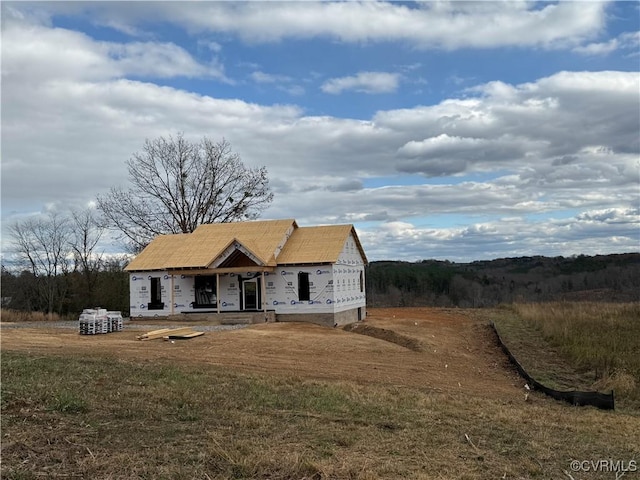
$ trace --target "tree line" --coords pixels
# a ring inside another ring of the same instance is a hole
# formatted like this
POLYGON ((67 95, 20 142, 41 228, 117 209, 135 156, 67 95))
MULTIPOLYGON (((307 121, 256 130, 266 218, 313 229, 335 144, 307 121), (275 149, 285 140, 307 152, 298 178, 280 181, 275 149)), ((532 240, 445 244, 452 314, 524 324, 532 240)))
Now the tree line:
POLYGON ((59 315, 76 314, 84 308, 103 304, 114 310, 128 310, 128 279, 123 270, 129 258, 127 254, 108 255, 97 249, 105 230, 91 208, 81 210, 73 210, 67 215, 57 212, 53 212, 17 222, 9 227, 14 246, 13 266, 2 265, 1 277, 2 287, 2 307, 28 311, 36 311, 59 315))
POLYGON ((402 306, 491 307, 502 303, 525 302, 539 302, 563 300, 590 301, 640 301, 640 253, 563 257, 545 257, 541 256, 508 258, 468 263, 454 263, 446 261, 424 260, 417 262, 379 261, 370 263, 367 272, 367 303, 371 306, 402 306))

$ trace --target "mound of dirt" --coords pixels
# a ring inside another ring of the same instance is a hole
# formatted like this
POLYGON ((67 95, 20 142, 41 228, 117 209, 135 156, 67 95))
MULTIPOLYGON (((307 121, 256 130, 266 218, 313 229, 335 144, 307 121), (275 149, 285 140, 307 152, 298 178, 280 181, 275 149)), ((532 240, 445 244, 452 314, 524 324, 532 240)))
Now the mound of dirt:
POLYGON ((343 326, 343 330, 368 336, 396 344, 414 351, 420 352, 424 350, 423 346, 418 339, 406 336, 398 333, 392 330, 385 329, 362 323, 354 323, 343 326))

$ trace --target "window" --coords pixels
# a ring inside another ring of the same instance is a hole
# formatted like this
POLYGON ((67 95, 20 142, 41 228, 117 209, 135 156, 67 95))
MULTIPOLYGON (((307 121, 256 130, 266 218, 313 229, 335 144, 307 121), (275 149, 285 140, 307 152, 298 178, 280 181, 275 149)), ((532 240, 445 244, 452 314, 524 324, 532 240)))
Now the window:
POLYGON ((194 282, 195 295, 193 307, 196 308, 212 308, 217 306, 216 287, 216 276, 196 276, 194 282))
POLYGON ((364 286, 363 275, 363 271, 360 271, 359 274, 359 282, 360 292, 364 292, 364 286))
POLYGON ((299 301, 310 301, 310 290, 309 273, 305 272, 298 272, 298 293, 299 301))

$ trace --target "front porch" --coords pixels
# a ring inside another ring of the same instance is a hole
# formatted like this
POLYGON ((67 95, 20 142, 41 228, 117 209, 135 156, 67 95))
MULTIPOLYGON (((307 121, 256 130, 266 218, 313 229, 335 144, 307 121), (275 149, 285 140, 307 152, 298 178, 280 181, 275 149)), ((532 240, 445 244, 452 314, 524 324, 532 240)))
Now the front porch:
MULTIPOLYGON (((266 298, 267 291, 264 277, 275 272, 275 265, 268 265, 235 238, 220 255, 206 268, 185 268, 169 269, 171 284, 171 316, 186 312, 182 309, 188 304, 175 301, 176 288, 175 283, 176 279, 192 278, 193 284, 193 297, 187 303, 200 314, 205 314, 212 320, 219 318, 222 323, 263 323, 270 320, 266 298)), ((189 317, 192 318, 193 313, 189 311, 189 317)))

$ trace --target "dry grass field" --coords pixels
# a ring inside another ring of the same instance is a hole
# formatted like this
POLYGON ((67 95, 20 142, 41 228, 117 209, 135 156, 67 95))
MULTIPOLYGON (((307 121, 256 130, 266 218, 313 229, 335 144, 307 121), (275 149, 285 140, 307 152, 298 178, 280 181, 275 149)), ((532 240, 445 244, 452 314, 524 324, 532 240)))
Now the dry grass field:
POLYGON ((373 309, 363 324, 350 331, 305 324, 281 323, 257 325, 238 330, 210 332, 189 341, 138 341, 134 338, 144 330, 129 328, 109 335, 81 336, 74 330, 45 328, 2 328, 2 478, 152 478, 374 479, 379 478, 480 479, 572 478, 577 479, 616 478, 612 472, 572 472, 571 461, 610 459, 626 462, 640 458, 640 413, 630 408, 609 412, 561 404, 533 392, 525 401, 525 387, 498 347, 487 320, 470 311, 454 309, 373 309))

